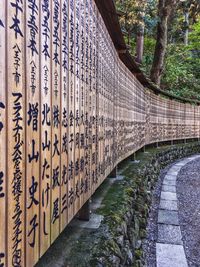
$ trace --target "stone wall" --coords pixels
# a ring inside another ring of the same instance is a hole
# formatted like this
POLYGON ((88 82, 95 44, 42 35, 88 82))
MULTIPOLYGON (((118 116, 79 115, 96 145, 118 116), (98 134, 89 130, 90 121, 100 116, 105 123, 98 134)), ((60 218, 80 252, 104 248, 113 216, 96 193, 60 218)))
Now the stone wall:
POLYGON ((161 170, 168 165, 181 158, 200 152, 200 143, 191 143, 184 145, 178 145, 166 148, 152 149, 147 150, 147 154, 142 152, 138 154, 137 159, 141 161, 137 164, 129 161, 122 163, 127 168, 123 171, 124 179, 114 184, 116 191, 112 188, 105 199, 104 204, 108 206, 110 201, 110 207, 102 208, 98 212, 104 215, 104 219, 99 230, 100 234, 90 253, 90 264, 87 266, 103 266, 107 267, 112 266, 144 266, 145 263, 142 250, 142 241, 145 236, 148 215, 151 203, 152 193, 161 170), (116 192, 119 192, 119 199, 116 198, 116 192))

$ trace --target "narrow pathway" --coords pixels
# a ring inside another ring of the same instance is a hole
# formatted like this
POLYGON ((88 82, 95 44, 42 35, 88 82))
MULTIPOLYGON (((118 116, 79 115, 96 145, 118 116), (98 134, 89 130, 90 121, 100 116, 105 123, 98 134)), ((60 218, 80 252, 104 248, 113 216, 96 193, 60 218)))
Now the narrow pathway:
POLYGON ((192 161, 200 157, 200 156, 193 156, 179 162, 171 167, 168 171, 163 180, 158 215, 158 220, 157 225, 158 229, 158 233, 156 245, 156 261, 157 267, 189 267, 186 259, 185 252, 183 244, 181 231, 178 214, 179 213, 178 208, 176 188, 177 177, 179 172, 183 166, 192 161))

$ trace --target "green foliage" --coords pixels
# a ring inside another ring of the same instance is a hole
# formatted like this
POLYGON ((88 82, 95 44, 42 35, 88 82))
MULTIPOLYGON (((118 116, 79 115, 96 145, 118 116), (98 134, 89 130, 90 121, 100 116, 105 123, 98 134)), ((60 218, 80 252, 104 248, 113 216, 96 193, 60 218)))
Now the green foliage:
POLYGON ((153 62, 153 58, 154 54, 155 44, 156 42, 154 38, 150 37, 145 37, 144 40, 144 50, 143 63, 141 69, 148 75, 150 74, 150 70, 153 62))
MULTIPOLYGON (((163 71, 162 83, 161 85, 163 89, 168 90, 175 95, 180 96, 187 98, 196 99, 200 100, 200 20, 191 27, 191 30, 189 36, 189 45, 185 46, 182 42, 169 43, 167 49, 166 59, 164 73, 163 71)), ((142 69, 148 76, 150 73, 150 71, 153 60, 155 44, 155 39, 150 36, 148 38, 146 35, 144 43, 144 55, 142 69)))
POLYGON ((145 28, 145 32, 147 35, 154 34, 155 34, 155 31, 157 23, 157 8, 156 10, 158 0, 115 0, 116 7, 118 11, 119 15, 119 19, 122 30, 125 36, 126 43, 131 47, 132 54, 135 48, 135 41, 137 33, 142 31, 143 27, 145 28))
POLYGON ((189 36, 189 45, 185 47, 182 43, 176 44, 169 44, 167 50, 166 63, 163 77, 162 82, 163 87, 170 90, 173 93, 179 96, 200 100, 200 46, 199 48, 200 40, 200 22, 193 25, 191 32, 189 36))
POLYGON ((154 37, 156 34, 156 28, 158 20, 157 12, 157 8, 158 0, 147 0, 146 12, 145 15, 144 19, 145 25, 145 32, 146 36, 154 37))
MULTIPOLYGON (((199 14, 200 10, 200 0, 187 0, 178 2, 176 7, 175 7, 170 19, 167 50, 161 85, 162 89, 167 90, 176 95, 188 98, 200 100, 200 18, 199 14), (184 45, 184 37, 186 32, 185 17, 187 12, 189 15, 189 24, 186 29, 189 29, 189 46, 184 45)), ((158 19, 157 15, 158 11, 157 8, 158 0, 147 0, 143 1, 135 0, 116 0, 117 7, 123 14, 120 18, 121 26, 126 32, 130 29, 129 34, 125 34, 125 40, 129 45, 131 54, 134 57, 136 53, 136 45, 137 25, 141 18, 137 13, 139 13, 145 9, 144 17, 142 19, 145 25, 144 54, 141 69, 149 76, 153 61, 156 38, 156 27, 158 19), (141 10, 139 7, 141 2, 143 6, 141 10)))
MULTIPOLYGON (((127 29, 127 30, 139 24, 139 23, 143 23, 143 17, 141 17, 141 12, 144 12, 146 8, 147 5, 146 0, 115 0, 116 6, 118 11, 119 10, 121 13, 120 20, 121 24, 128 28, 127 29)), ((154 0, 150 0, 152 1, 154 0)))
POLYGON ((169 90, 176 95, 194 99, 200 99, 200 88, 199 77, 195 75, 194 69, 196 68, 196 61, 192 53, 188 48, 181 45, 172 44, 168 46, 165 69, 162 81, 163 87, 164 88, 169 90))
POLYGON ((190 40, 189 48, 192 50, 196 50, 197 54, 196 54, 199 58, 200 54, 200 18, 199 21, 196 22, 193 26, 189 36, 190 40))

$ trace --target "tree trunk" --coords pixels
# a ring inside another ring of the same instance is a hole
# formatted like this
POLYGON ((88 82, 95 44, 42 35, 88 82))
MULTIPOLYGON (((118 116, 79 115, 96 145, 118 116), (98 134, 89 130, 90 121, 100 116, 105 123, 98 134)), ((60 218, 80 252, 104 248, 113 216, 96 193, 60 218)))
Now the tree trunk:
POLYGON ((144 43, 144 25, 143 27, 142 25, 138 31, 136 41, 136 62, 140 64, 141 64, 143 59, 144 43))
POLYGON ((187 47, 188 43, 189 29, 189 10, 185 10, 185 15, 184 13, 185 19, 185 28, 184 39, 184 43, 187 47))
POLYGON ((157 26, 157 37, 154 55, 154 58, 151 70, 150 79, 159 86, 160 86, 161 78, 163 72, 164 66, 164 62, 166 51, 167 42, 168 24, 168 20, 173 7, 174 7, 176 1, 174 0, 159 0, 158 9, 158 14, 159 20, 157 26))

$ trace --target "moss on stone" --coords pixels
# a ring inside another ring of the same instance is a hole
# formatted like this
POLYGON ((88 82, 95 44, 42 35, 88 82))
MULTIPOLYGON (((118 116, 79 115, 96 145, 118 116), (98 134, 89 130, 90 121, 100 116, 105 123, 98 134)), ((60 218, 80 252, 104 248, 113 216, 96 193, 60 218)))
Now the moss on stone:
MULTIPOLYGON (((129 160, 123 163, 124 170, 121 174, 125 177, 123 181, 116 182, 108 192, 103 202, 103 207, 98 210, 99 213, 105 216, 104 223, 108 224, 110 230, 110 234, 113 236, 113 240, 115 240, 117 236, 123 234, 126 241, 127 237, 127 231, 123 230, 124 226, 121 225, 123 221, 127 224, 128 236, 135 240, 127 240, 132 250, 135 250, 134 257, 135 266, 142 266, 143 258, 143 254, 141 249, 135 249, 136 244, 138 239, 143 239, 146 235, 146 227, 148 214, 151 201, 151 193, 153 190, 161 169, 162 169, 175 160, 195 153, 199 151, 199 144, 192 144, 172 146, 167 146, 160 149, 154 148, 148 149, 147 153, 140 152, 136 155, 138 163, 134 163, 129 160), (133 211, 132 217, 126 220, 126 215, 129 210, 133 211)), ((121 260, 119 266, 128 266, 130 265, 124 264, 121 260)), ((106 266, 106 262, 101 258, 103 266, 106 266)), ((98 258, 98 249, 96 249, 95 257, 98 258)), ((101 249, 98 243, 99 251, 104 247, 102 243, 101 249)), ((134 266, 133 262, 130 266, 134 266)), ((124 259, 126 256, 124 253, 124 259)), ((112 266, 115 266, 114 262, 112 266)))
MULTIPOLYGON (((96 267, 104 266, 107 267, 111 266, 115 267, 122 266, 144 266, 144 262, 143 253, 141 247, 141 240, 146 236, 146 227, 149 209, 151 204, 152 193, 161 170, 175 160, 200 152, 200 143, 190 143, 185 145, 166 146, 161 148, 152 148, 146 149, 147 153, 138 152, 136 157, 139 162, 135 163, 128 159, 119 165, 124 169, 122 173, 125 179, 115 182, 106 194, 101 207, 96 212, 104 216, 104 219, 98 231, 87 234, 87 238, 83 233, 79 240, 79 243, 73 246, 72 250, 77 260, 69 261, 69 266, 77 266, 81 267, 85 266, 96 267), (86 257, 86 262, 80 259, 86 257), (78 261, 79 265, 75 265, 78 261)), ((99 190, 105 190, 105 184, 103 183, 99 190)))

